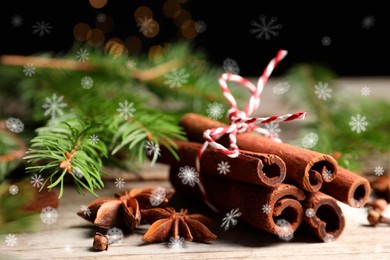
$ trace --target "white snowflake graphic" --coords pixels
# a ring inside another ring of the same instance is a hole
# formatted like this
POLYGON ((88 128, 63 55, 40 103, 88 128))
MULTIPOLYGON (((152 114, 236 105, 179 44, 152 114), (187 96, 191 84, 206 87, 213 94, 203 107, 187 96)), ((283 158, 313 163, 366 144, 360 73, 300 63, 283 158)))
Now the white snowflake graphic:
POLYGON ((362 132, 366 131, 366 127, 368 124, 368 123, 365 116, 361 116, 360 114, 355 115, 357 116, 352 116, 350 121, 349 124, 351 127, 351 131, 355 132, 359 134, 362 132))
POLYGON ((165 199, 166 197, 166 193, 165 189, 161 187, 158 187, 153 190, 150 198, 150 202, 151 206, 156 207, 160 205, 165 199))
POLYGON ((330 181, 332 179, 333 175, 332 171, 329 170, 329 169, 325 169, 327 170, 323 171, 322 176, 323 174, 323 179, 326 181, 330 181))
POLYGON ((369 15, 365 16, 362 20, 362 28, 367 29, 368 29, 372 28, 375 24, 375 18, 373 16, 369 15))
POLYGON ((237 62, 234 60, 230 58, 226 58, 223 62, 223 69, 225 72, 226 73, 239 74, 240 70, 240 69, 237 62))
POLYGON ((178 177, 183 181, 181 182, 185 185, 187 185, 187 184, 193 187, 199 180, 199 176, 198 174, 193 167, 185 166, 184 167, 180 167, 179 170, 178 177))
POLYGON ((302 146, 305 148, 311 148, 315 146, 317 144, 318 140, 318 135, 315 133, 312 132, 305 135, 302 140, 302 146))
POLYGON ((306 208, 305 215, 309 218, 311 218, 315 216, 315 213, 314 209, 310 208, 308 208, 307 210, 306 208))
POLYGON ((364 96, 369 96, 371 92, 371 89, 369 87, 365 86, 361 88, 361 95, 364 96))
POLYGON ((116 244, 116 245, 121 244, 124 237, 124 234, 122 230, 116 227, 114 227, 108 230, 106 235, 108 239, 108 243, 109 245, 116 244))
POLYGON ((55 223, 58 217, 58 214, 56 209, 52 207, 48 206, 48 207, 42 209, 42 210, 40 214, 41 221, 45 224, 49 225, 55 223))
POLYGON ((43 177, 42 179, 42 175, 35 174, 34 176, 31 176, 31 180, 30 182, 34 188, 40 188, 42 186, 44 179, 43 177))
POLYGON ((321 41, 322 43, 322 45, 327 46, 329 46, 330 45, 332 40, 331 39, 329 36, 324 36, 321 41))
POLYGON ((329 86, 328 88, 328 83, 317 82, 319 83, 316 85, 315 86, 315 93, 319 99, 328 100, 326 99, 331 98, 331 94, 332 90, 329 86))
POLYGON ((137 110, 133 107, 133 103, 128 103, 128 102, 126 99, 124 102, 120 102, 119 104, 119 108, 116 110, 119 114, 119 116, 123 117, 126 121, 129 117, 133 117, 133 113, 137 110))
POLYGON ((119 177, 115 179, 115 183, 114 181, 116 187, 119 188, 123 188, 125 184, 125 182, 123 178, 119 177))
POLYGON ((161 149, 160 149, 158 144, 157 144, 152 141, 147 141, 145 144, 145 148, 147 155, 155 157, 153 156, 160 156, 161 149))
POLYGON ((168 247, 177 252, 181 251, 182 249, 187 247, 187 246, 186 242, 184 238, 175 239, 172 237, 171 236, 170 241, 168 244, 168 247))
POLYGON ((281 95, 286 93, 290 88, 290 86, 288 82, 281 82, 277 84, 273 87, 273 93, 276 95, 281 95))
POLYGON ((334 242, 335 241, 335 237, 333 235, 329 234, 324 237, 324 242, 327 243, 334 242))
POLYGON ((78 62, 85 62, 89 60, 89 53, 87 49, 82 49, 81 47, 81 49, 77 51, 76 56, 76 60, 77 58, 78 62))
POLYGON ((83 211, 83 214, 87 216, 90 216, 91 214, 91 210, 85 205, 81 205, 81 211, 83 211))
POLYGON ((23 72, 25 75, 26 76, 30 77, 35 74, 36 69, 34 65, 32 64, 27 64, 23 66, 23 72))
POLYGON ((11 24, 12 26, 17 28, 21 26, 22 26, 23 22, 23 17, 22 19, 21 15, 15 15, 11 17, 11 24))
POLYGON ((92 78, 88 76, 84 76, 81 80, 81 86, 85 89, 91 89, 93 86, 94 82, 92 78))
POLYGON ((106 20, 107 16, 103 13, 99 13, 97 16, 96 20, 100 23, 104 23, 106 20))
POLYGON ((170 87, 171 88, 177 87, 181 87, 182 85, 187 83, 189 75, 186 71, 185 68, 180 68, 182 69, 175 69, 171 72, 165 75, 165 79, 164 83, 170 87))
POLYGON ((92 145, 96 145, 99 141, 99 139, 98 135, 94 134, 89 137, 89 141, 92 145))
POLYGON ((49 34, 51 33, 52 25, 51 27, 50 23, 42 21, 43 22, 38 22, 34 25, 32 26, 33 32, 34 34, 39 33, 37 34, 41 37, 45 35, 45 34, 49 34))
POLYGON ((355 208, 360 208, 364 206, 361 199, 358 200, 354 198, 351 198, 349 202, 350 205, 355 208))
POLYGON ((384 171, 384 168, 381 166, 376 166, 374 170, 374 172, 376 176, 380 176, 383 175, 384 171))
POLYGON ((10 185, 9 189, 9 193, 12 195, 16 195, 18 193, 19 189, 17 185, 11 184, 13 185, 10 185))
POLYGON ((126 62, 126 67, 128 70, 132 70, 136 68, 136 62, 134 60, 128 59, 126 62))
POLYGON ((7 246, 11 247, 16 246, 17 242, 17 237, 13 234, 8 234, 5 238, 5 242, 7 246))
POLYGON ((277 229, 277 233, 279 238, 286 241, 290 241, 293 237, 294 233, 294 231, 291 225, 287 220, 283 219, 279 219, 276 221, 277 229))
POLYGON ((137 22, 137 27, 139 27, 139 32, 141 32, 144 36, 148 36, 149 34, 153 34, 153 33, 155 29, 156 25, 153 19, 146 16, 139 18, 137 22))
POLYGON ((274 36, 278 36, 279 33, 277 31, 281 29, 283 25, 277 24, 276 25, 277 19, 276 17, 272 17, 272 18, 268 20, 266 16, 262 15, 260 16, 260 20, 259 22, 255 21, 252 21, 251 24, 254 28, 249 31, 253 34, 255 34, 257 39, 260 39, 264 37, 264 39, 269 40, 274 36))
POLYGON ((83 178, 83 174, 81 170, 79 168, 75 167, 72 169, 72 173, 77 177, 80 179, 83 178))
POLYGON ((206 31, 207 27, 206 23, 204 22, 206 21, 199 20, 195 22, 195 31, 200 34, 200 33, 204 33, 206 31))
POLYGON ((220 174, 224 174, 225 176, 229 171, 230 173, 230 166, 228 162, 222 161, 220 161, 222 162, 218 164, 217 170, 218 170, 220 174))
POLYGON ((24 129, 24 125, 22 121, 20 119, 11 117, 6 120, 6 125, 7 127, 11 132, 18 133, 22 132, 24 129))
POLYGON ((226 232, 231 226, 235 226, 237 223, 238 222, 237 219, 238 218, 241 216, 241 213, 238 208, 236 209, 232 209, 230 212, 226 213, 225 217, 222 220, 222 222, 221 227, 225 229, 226 232))
POLYGON ((264 214, 268 214, 271 213, 272 209, 272 207, 268 204, 264 204, 262 207, 262 211, 264 214))
POLYGON ((50 118, 54 118, 58 115, 63 115, 63 113, 62 109, 68 106, 67 105, 67 104, 63 102, 63 96, 57 97, 56 93, 55 95, 54 93, 50 99, 50 97, 46 97, 46 102, 42 107, 46 110, 44 114, 46 116, 50 115, 52 117, 50 118))
POLYGON ((265 125, 265 127, 268 131, 271 136, 274 137, 279 137, 279 133, 281 132, 281 128, 280 130, 279 125, 280 124, 272 122, 270 123, 265 125))
POLYGON ((208 107, 206 111, 207 112, 209 117, 213 119, 219 119, 221 118, 223 113, 224 113, 224 109, 222 105, 222 104, 215 102, 211 103, 213 104, 208 104, 208 107))

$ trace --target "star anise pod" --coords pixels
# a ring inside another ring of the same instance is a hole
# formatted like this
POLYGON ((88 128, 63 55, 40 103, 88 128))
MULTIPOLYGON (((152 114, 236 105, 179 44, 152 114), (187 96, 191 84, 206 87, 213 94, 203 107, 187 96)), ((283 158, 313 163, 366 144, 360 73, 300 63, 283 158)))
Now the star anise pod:
POLYGON ((169 241, 171 237, 177 240, 183 237, 186 241, 207 242, 217 239, 215 234, 214 234, 207 228, 211 226, 212 221, 206 217, 200 214, 188 214, 187 210, 182 208, 180 212, 176 212, 173 208, 153 208, 151 209, 141 210, 142 217, 151 225, 147 232, 143 236, 142 240, 146 242, 158 242, 169 241))
POLYGON ((157 206, 165 206, 174 193, 174 189, 167 189, 160 187, 149 187, 142 189, 133 189, 128 192, 125 192, 121 194, 115 194, 115 198, 100 198, 93 201, 84 209, 77 213, 79 216, 93 223, 101 228, 108 229, 115 227, 127 230, 132 230, 140 224, 141 218, 140 209, 146 209, 157 206))

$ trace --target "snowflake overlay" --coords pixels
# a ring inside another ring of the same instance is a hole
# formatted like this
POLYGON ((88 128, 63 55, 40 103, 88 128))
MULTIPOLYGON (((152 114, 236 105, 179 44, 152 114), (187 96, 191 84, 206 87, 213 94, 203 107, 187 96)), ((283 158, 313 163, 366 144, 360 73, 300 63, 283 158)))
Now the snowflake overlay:
POLYGON ((35 74, 36 69, 34 65, 32 64, 27 64, 23 66, 23 72, 25 75, 26 76, 30 77, 34 74, 35 74))
POLYGON ((76 54, 76 58, 78 61, 79 62, 85 62, 89 60, 89 54, 88 50, 84 49, 79 49, 81 50, 78 50, 76 54))
POLYGON ((368 124, 368 123, 365 116, 361 116, 360 114, 355 115, 357 116, 352 116, 350 121, 349 124, 351 127, 351 131, 355 132, 359 134, 362 132, 366 131, 366 127, 368 124))
POLYGON ((97 16, 96 20, 100 23, 104 23, 106 20, 107 16, 103 13, 99 13, 97 16))
POLYGON ((318 82, 318 84, 314 86, 316 90, 314 91, 318 98, 324 100, 326 100, 332 97, 331 96, 332 89, 328 87, 328 83, 326 83, 318 82))
POLYGON ((187 247, 187 245, 184 238, 175 239, 172 237, 171 236, 170 241, 168 244, 168 247, 177 252, 182 250, 182 249, 187 247))
POLYGON ((89 217, 91 214, 91 210, 85 205, 81 205, 81 211, 83 211, 83 214, 89 217))
POLYGON ((160 149, 158 144, 157 144, 152 141, 148 141, 145 143, 145 147, 147 155, 152 156, 160 156, 161 154, 161 149, 160 149))
POLYGON ((164 83, 170 87, 171 88, 177 87, 181 87, 182 85, 187 83, 189 75, 184 68, 180 69, 176 69, 169 73, 165 75, 165 79, 164 83))
POLYGON ((23 22, 23 18, 19 15, 15 15, 11 17, 11 24, 12 26, 17 28, 21 26, 22 26, 23 22))
POLYGON ((369 96, 371 92, 371 89, 369 87, 365 86, 361 88, 361 95, 364 96, 369 96))
POLYGON ((11 247, 16 246, 17 242, 17 237, 13 234, 8 234, 5 238, 5 242, 8 247, 11 247))
POLYGON ((56 209, 52 207, 48 206, 48 207, 42 209, 41 214, 40 212, 40 217, 42 222, 48 225, 55 223, 58 217, 58 214, 56 209))
POLYGON ((240 69, 237 62, 234 60, 230 58, 226 58, 223 62, 223 69, 225 72, 226 73, 239 74, 240 70, 240 69))
POLYGON ((138 28, 139 26, 139 32, 140 32, 145 36, 150 35, 148 34, 153 34, 154 30, 154 28, 156 25, 153 20, 153 19, 146 16, 143 17, 138 19, 137 26, 138 28))
POLYGON ((333 175, 333 174, 329 169, 325 169, 327 170, 323 171, 322 176, 323 174, 323 179, 328 182, 332 179, 333 175))
POLYGON ((13 185, 10 185, 9 189, 9 193, 12 195, 16 195, 18 193, 19 189, 17 185, 11 184, 13 185))
POLYGON ((278 219, 276 222, 276 224, 278 228, 277 233, 279 238, 284 240, 286 241, 290 241, 293 237, 294 233, 293 229, 291 225, 287 220, 283 219, 278 219))
POLYGON ((350 205, 355 208, 360 208, 364 206, 361 199, 360 200, 354 199, 356 198, 351 198, 349 202, 350 205))
POLYGON ((312 132, 305 135, 302 140, 302 146, 305 148, 311 148, 315 146, 317 144, 318 140, 318 135, 315 133, 312 132))
POLYGON ((305 215, 309 218, 311 218, 315 216, 315 213, 314 209, 310 208, 308 208, 307 210, 306 208, 305 215))
POLYGON ((384 171, 384 168, 381 166, 376 166, 374 170, 374 172, 376 176, 380 176, 383 175, 384 171))
POLYGON ((290 86, 288 82, 281 82, 277 84, 273 87, 273 93, 276 95, 281 95, 287 92, 290 88, 290 86))
POLYGON ((276 31, 281 29, 282 25, 278 24, 274 24, 277 22, 277 18, 273 17, 267 21, 267 17, 261 14, 260 18, 260 22, 254 21, 250 22, 253 27, 254 28, 249 31, 253 34, 255 34, 257 39, 260 39, 264 37, 266 40, 270 40, 272 36, 278 36, 279 33, 276 31))
POLYGON ((79 168, 75 167, 72 169, 72 173, 77 177, 80 179, 83 178, 83 174, 81 170, 79 168))
POLYGON ((161 187, 158 187, 153 190, 150 198, 150 202, 151 206, 156 207, 160 205, 165 199, 166 197, 166 193, 165 189, 161 187))
POLYGON ((328 36, 324 36, 321 41, 322 43, 322 45, 327 46, 329 46, 331 43, 331 38, 328 36))
POLYGON ((63 96, 57 97, 56 93, 55 95, 54 93, 51 98, 47 97, 46 98, 46 102, 42 107, 46 110, 44 114, 46 116, 50 115, 52 117, 50 118, 54 118, 58 115, 63 115, 63 113, 62 109, 68 106, 67 105, 67 104, 63 102, 63 96))
POLYGON ((116 187, 119 188, 123 188, 125 184, 125 182, 123 178, 119 177, 115 179, 115 183, 114 181, 116 187))
POLYGON ((335 241, 335 237, 333 235, 329 234, 324 237, 324 242, 327 243, 334 242, 335 241))
POLYGON ((200 20, 196 22, 195 23, 195 30, 198 34, 203 33, 206 31, 207 27, 206 23, 205 22, 205 21, 200 20))
POLYGON ((190 185, 191 187, 195 186, 196 183, 198 183, 199 179, 198 180, 199 176, 198 174, 195 170, 195 168, 187 166, 183 166, 185 167, 180 167, 179 170, 178 177, 183 181, 181 182, 185 185, 190 185))
POLYGON ((123 117, 126 121, 129 117, 133 117, 133 113, 137 110, 133 107, 133 103, 128 103, 128 102, 126 99, 124 102, 120 102, 119 104, 119 108, 116 110, 122 118, 123 117))
POLYGON ((222 162, 218 164, 218 166, 217 170, 218 170, 220 174, 224 174, 225 176, 229 171, 230 173, 230 166, 228 162, 220 161, 222 162))
POLYGON ((108 230, 106 235, 108 239, 108 243, 109 245, 116 244, 121 244, 122 241, 124 237, 123 231, 120 229, 116 227, 114 227, 108 230))
POLYGON ((127 60, 125 64, 126 64, 126 68, 129 70, 132 70, 136 68, 136 62, 130 59, 128 60, 127 60))
POLYGON ((93 86, 94 82, 92 78, 88 76, 86 76, 82 78, 81 81, 81 86, 85 89, 91 89, 93 86))
POLYGON ((367 29, 368 29, 372 28, 375 24, 375 18, 373 16, 367 15, 369 16, 365 16, 362 21, 362 28, 367 29))
POLYGON ((238 208, 236 209, 234 209, 227 213, 226 214, 222 221, 221 227, 225 229, 226 232, 230 227, 231 226, 235 226, 237 223, 238 222, 237 219, 238 218, 241 216, 241 213, 238 208))
POLYGON ((280 130, 279 125, 280 124, 276 123, 271 122, 271 123, 265 125, 265 127, 268 131, 270 135, 270 136, 275 137, 279 137, 279 133, 281 132, 281 128, 280 130))
POLYGON ((222 104, 215 102, 211 103, 213 104, 208 104, 208 107, 206 111, 207 112, 209 117, 213 119, 219 119, 221 118, 223 113, 224 113, 224 109, 222 105, 222 104))
POLYGON ((34 34, 38 33, 40 37, 44 36, 45 34, 49 34, 51 33, 52 25, 51 27, 50 23, 42 21, 43 22, 38 22, 34 25, 32 26, 33 32, 34 34))
POLYGON ((268 214, 271 213, 272 209, 272 207, 267 203, 268 204, 264 204, 262 207, 262 211, 264 214, 268 214))
POLYGON ((11 132, 18 133, 22 132, 24 129, 24 125, 22 121, 20 119, 11 117, 10 118, 6 120, 6 125, 7 127, 11 132))
POLYGON ((31 180, 30 182, 34 188, 40 188, 42 186, 44 179, 43 177, 42 179, 42 175, 38 174, 40 175, 35 174, 34 176, 31 176, 31 180))
POLYGON ((94 134, 90 136, 89 139, 90 144, 95 145, 99 142, 99 138, 98 135, 94 134))

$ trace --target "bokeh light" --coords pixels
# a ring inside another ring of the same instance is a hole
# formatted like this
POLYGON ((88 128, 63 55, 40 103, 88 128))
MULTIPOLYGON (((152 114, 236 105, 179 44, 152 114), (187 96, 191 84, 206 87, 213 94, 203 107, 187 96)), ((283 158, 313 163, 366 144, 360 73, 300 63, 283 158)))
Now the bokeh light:
POLYGON ((104 53, 107 55, 112 55, 116 57, 117 57, 123 54, 125 50, 125 47, 123 41, 117 38, 112 38, 105 44, 104 49, 104 53))
POLYGON ((98 9, 99 9, 103 7, 107 4, 107 0, 89 0, 90 5, 95 8, 98 9))
POLYGON ((97 16, 96 23, 96 27, 100 29, 103 33, 107 34, 107 33, 111 32, 114 26, 114 22, 111 16, 105 14, 100 14, 97 16), (103 16, 104 15, 104 19, 103 19, 102 15, 103 16))
POLYGON ((79 23, 75 25, 73 31, 74 38, 79 41, 85 41, 87 38, 87 34, 90 30, 90 26, 88 24, 84 23, 79 23))
POLYGON ((88 31, 87 36, 87 42, 90 46, 94 47, 98 47, 102 45, 105 39, 105 36, 103 32, 99 29, 92 29, 88 31))
POLYGON ((155 60, 159 59, 162 55, 164 51, 164 48, 160 45, 154 45, 149 48, 148 57, 151 60, 155 60))
POLYGON ((163 6, 163 11, 164 15, 168 17, 168 18, 172 18, 172 19, 176 17, 180 12, 181 11, 181 7, 177 0, 169 0, 165 2, 163 6))
POLYGON ((142 48, 142 43, 140 39, 138 37, 134 36, 131 36, 125 39, 125 46, 129 54, 137 54, 141 52, 142 48))
POLYGON ((134 17, 137 22, 140 20, 138 19, 142 19, 146 17, 149 18, 153 18, 153 13, 151 9, 146 6, 141 6, 137 8, 134 13, 134 17))
POLYGON ((194 39, 197 35, 198 34, 195 27, 195 22, 191 20, 186 20, 188 21, 183 22, 182 26, 180 28, 181 33, 183 36, 185 38, 191 40, 189 39, 194 39))
POLYGON ((192 20, 192 17, 190 13, 186 10, 181 10, 179 14, 174 18, 174 24, 178 27, 180 28, 183 23, 188 20, 192 20))

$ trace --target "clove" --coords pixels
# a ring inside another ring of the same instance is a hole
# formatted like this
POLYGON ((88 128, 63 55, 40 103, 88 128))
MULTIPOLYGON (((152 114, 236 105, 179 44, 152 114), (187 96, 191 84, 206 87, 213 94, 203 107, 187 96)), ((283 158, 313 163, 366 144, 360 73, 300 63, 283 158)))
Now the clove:
POLYGON ((377 199, 375 199, 371 202, 367 202, 365 205, 365 207, 369 207, 377 211, 382 212, 386 209, 387 205, 387 201, 385 199, 381 198, 377 199))
POLYGON ((390 175, 384 175, 382 176, 376 177, 375 179, 370 182, 371 186, 375 193, 378 197, 383 198, 387 201, 390 202, 390 175))
POLYGON ((93 246, 94 250, 99 251, 109 250, 108 249, 108 238, 104 235, 98 232, 96 232, 94 237, 93 246))
POLYGON ((379 223, 388 224, 390 225, 390 218, 385 217, 379 212, 375 210, 371 209, 368 212, 367 220, 369 221, 370 225, 374 227, 378 225, 379 223))

